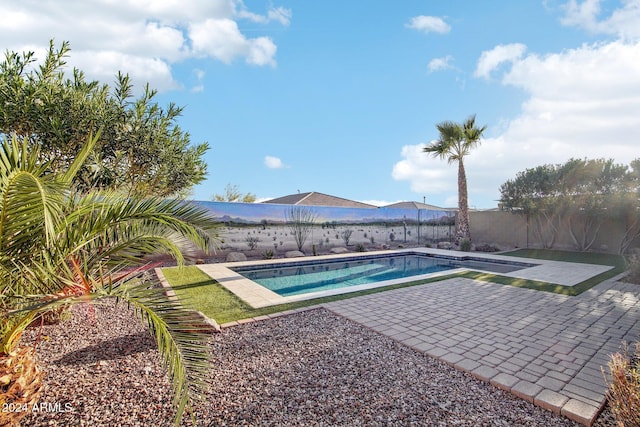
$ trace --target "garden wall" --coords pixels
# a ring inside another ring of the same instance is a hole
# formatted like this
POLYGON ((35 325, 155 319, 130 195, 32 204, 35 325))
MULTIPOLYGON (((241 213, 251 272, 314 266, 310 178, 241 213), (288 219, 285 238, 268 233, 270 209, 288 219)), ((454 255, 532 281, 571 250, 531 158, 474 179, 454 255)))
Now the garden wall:
POLYGON ((450 241, 454 232, 454 211, 441 210, 388 208, 356 208, 317 206, 308 206, 256 203, 196 202, 210 212, 221 224, 219 234, 223 242, 223 249, 253 252, 256 256, 270 252, 276 258, 285 252, 298 249, 287 220, 287 214, 293 208, 309 210, 315 218, 302 250, 307 254, 328 252, 335 247, 346 247, 350 250, 365 250, 404 246, 423 246, 443 241, 450 241), (349 238, 344 238, 348 232, 349 238))
MULTIPOLYGON (((272 256, 281 257, 285 252, 298 249, 290 226, 287 222, 287 211, 294 207, 310 210, 316 218, 303 247, 303 252, 309 255, 327 253, 334 247, 346 247, 351 251, 401 247, 434 246, 440 242, 453 240, 455 212, 448 210, 409 209, 391 208, 355 208, 254 203, 196 202, 208 210, 220 223, 219 237, 223 241, 221 254, 231 251, 241 251, 256 257, 272 256)), ((544 248, 536 230, 534 221, 523 214, 501 211, 470 211, 472 240, 475 245, 488 244, 503 250, 515 248, 544 248)), ((603 220, 597 238, 590 247, 591 251, 618 253, 624 230, 624 225, 610 220, 603 220)), ((577 250, 576 245, 564 224, 558 228, 552 249, 577 250)), ((640 239, 636 239, 630 249, 640 247, 640 239)), ((582 229, 582 224, 578 221, 574 223, 574 230, 582 229)))
MULTIPOLYGON (((470 215, 472 240, 476 244, 487 244, 496 245, 501 248, 542 248, 543 244, 536 230, 533 218, 529 218, 524 214, 501 211, 471 211, 470 215)), ((600 252, 618 253, 625 230, 625 225, 610 219, 603 219, 595 240, 589 250, 600 252)), ((558 229, 552 249, 574 250, 578 249, 568 230, 568 225, 565 221, 558 229)), ((573 222, 573 227, 580 239, 580 231, 584 229, 584 222, 578 219, 573 222)), ((640 247, 640 239, 636 239, 629 249, 640 247)), ((542 230, 546 235, 550 235, 548 226, 542 230)), ((596 229, 592 228, 592 232, 596 229)))

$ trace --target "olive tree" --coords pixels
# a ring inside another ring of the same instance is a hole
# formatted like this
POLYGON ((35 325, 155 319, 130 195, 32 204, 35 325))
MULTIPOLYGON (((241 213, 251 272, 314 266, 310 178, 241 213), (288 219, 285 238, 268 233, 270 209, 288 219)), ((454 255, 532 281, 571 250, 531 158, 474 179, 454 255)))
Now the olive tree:
POLYGON ((233 202, 254 203, 256 200, 256 195, 251 193, 247 193, 243 195, 240 191, 237 185, 233 185, 229 183, 226 185, 224 194, 216 194, 212 197, 212 201, 223 202, 233 202))
MULTIPOLYGON (((516 178, 506 182, 500 187, 501 197, 500 202, 505 209, 526 214, 534 225, 534 232, 544 248, 552 248, 560 228, 565 227, 576 249, 585 251, 590 249, 598 237, 603 221, 608 218, 622 220, 621 216, 625 215, 627 238, 622 238, 625 242, 634 236, 634 213, 638 206, 637 185, 633 186, 633 175, 627 165, 616 164, 612 159, 571 159, 562 164, 549 164, 531 168, 517 174, 516 178)), ((631 242, 623 243, 626 249, 631 242)))
POLYGON ((101 138, 74 180, 75 186, 85 192, 92 188, 117 190, 128 195, 153 196, 172 196, 185 193, 194 185, 205 179, 207 167, 202 157, 209 148, 207 143, 191 144, 189 133, 183 131, 176 123, 184 108, 171 104, 163 108, 154 100, 158 92, 145 85, 142 95, 134 99, 132 82, 127 74, 117 73, 114 87, 94 81, 88 81, 82 71, 74 68, 70 73, 65 73, 66 59, 70 52, 69 44, 64 41, 58 49, 51 40, 47 56, 39 63, 33 52, 18 53, 7 51, 0 67, 0 134, 17 136, 28 141, 30 149, 38 149, 42 161, 48 161, 52 171, 65 171, 77 156, 89 135, 101 130, 101 138))

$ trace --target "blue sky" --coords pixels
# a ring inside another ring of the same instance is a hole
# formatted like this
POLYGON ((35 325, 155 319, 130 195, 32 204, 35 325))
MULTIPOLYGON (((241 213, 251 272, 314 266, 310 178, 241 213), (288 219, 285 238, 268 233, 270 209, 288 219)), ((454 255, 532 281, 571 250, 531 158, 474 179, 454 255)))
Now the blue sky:
POLYGON ((209 141, 208 180, 194 189, 193 199, 208 200, 230 183, 263 199, 300 192, 315 191, 377 204, 413 200, 453 207, 457 200, 457 166, 427 156, 421 149, 438 137, 435 125, 442 120, 462 121, 473 113, 487 128, 482 144, 466 160, 470 205, 476 208, 496 207, 500 185, 524 169, 547 163, 561 163, 572 157, 611 158, 626 164, 640 153, 640 0, 565 0, 427 1, 313 1, 291 0, 106 1, 86 0, 0 2, 0 45, 6 50, 32 50, 42 55, 49 39, 70 40, 72 51, 69 64, 85 71, 88 77, 112 83, 117 70, 129 73, 139 88, 147 82, 160 90, 158 101, 164 105, 173 102, 186 108, 179 123, 195 142, 209 141))

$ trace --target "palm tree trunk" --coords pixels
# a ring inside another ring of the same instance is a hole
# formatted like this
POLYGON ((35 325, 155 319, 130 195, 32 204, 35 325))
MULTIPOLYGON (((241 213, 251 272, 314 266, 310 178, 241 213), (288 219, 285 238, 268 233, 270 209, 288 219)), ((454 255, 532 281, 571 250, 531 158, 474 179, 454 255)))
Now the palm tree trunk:
POLYGON ((462 158, 458 162, 458 213, 456 225, 456 231, 454 241, 455 245, 460 245, 461 241, 466 240, 471 241, 470 230, 470 225, 468 209, 468 198, 466 174, 462 158))

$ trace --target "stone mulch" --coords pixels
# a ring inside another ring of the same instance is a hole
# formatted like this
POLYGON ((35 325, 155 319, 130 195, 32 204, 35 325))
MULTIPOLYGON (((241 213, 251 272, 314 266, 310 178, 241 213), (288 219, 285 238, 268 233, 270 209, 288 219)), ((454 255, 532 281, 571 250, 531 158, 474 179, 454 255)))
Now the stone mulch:
MULTIPOLYGON (((425 355, 322 309, 315 309, 291 315, 229 328, 212 336, 211 349, 214 362, 209 378, 211 388, 203 403, 196 405, 194 414, 199 426, 423 426, 575 426, 572 421, 542 409, 425 355)), ((43 327, 37 351, 46 375, 44 392, 40 401, 48 403, 51 410, 31 413, 23 421, 24 426, 170 426, 173 420, 172 393, 153 341, 140 323, 124 305, 110 302, 91 309, 76 307, 71 319, 61 324, 43 327)), ((605 413, 596 421, 599 427, 614 425, 609 413, 605 413)), ((39 331, 33 328, 24 335, 23 343, 33 342, 39 331)), ((186 416, 183 425, 192 425, 186 416)))

